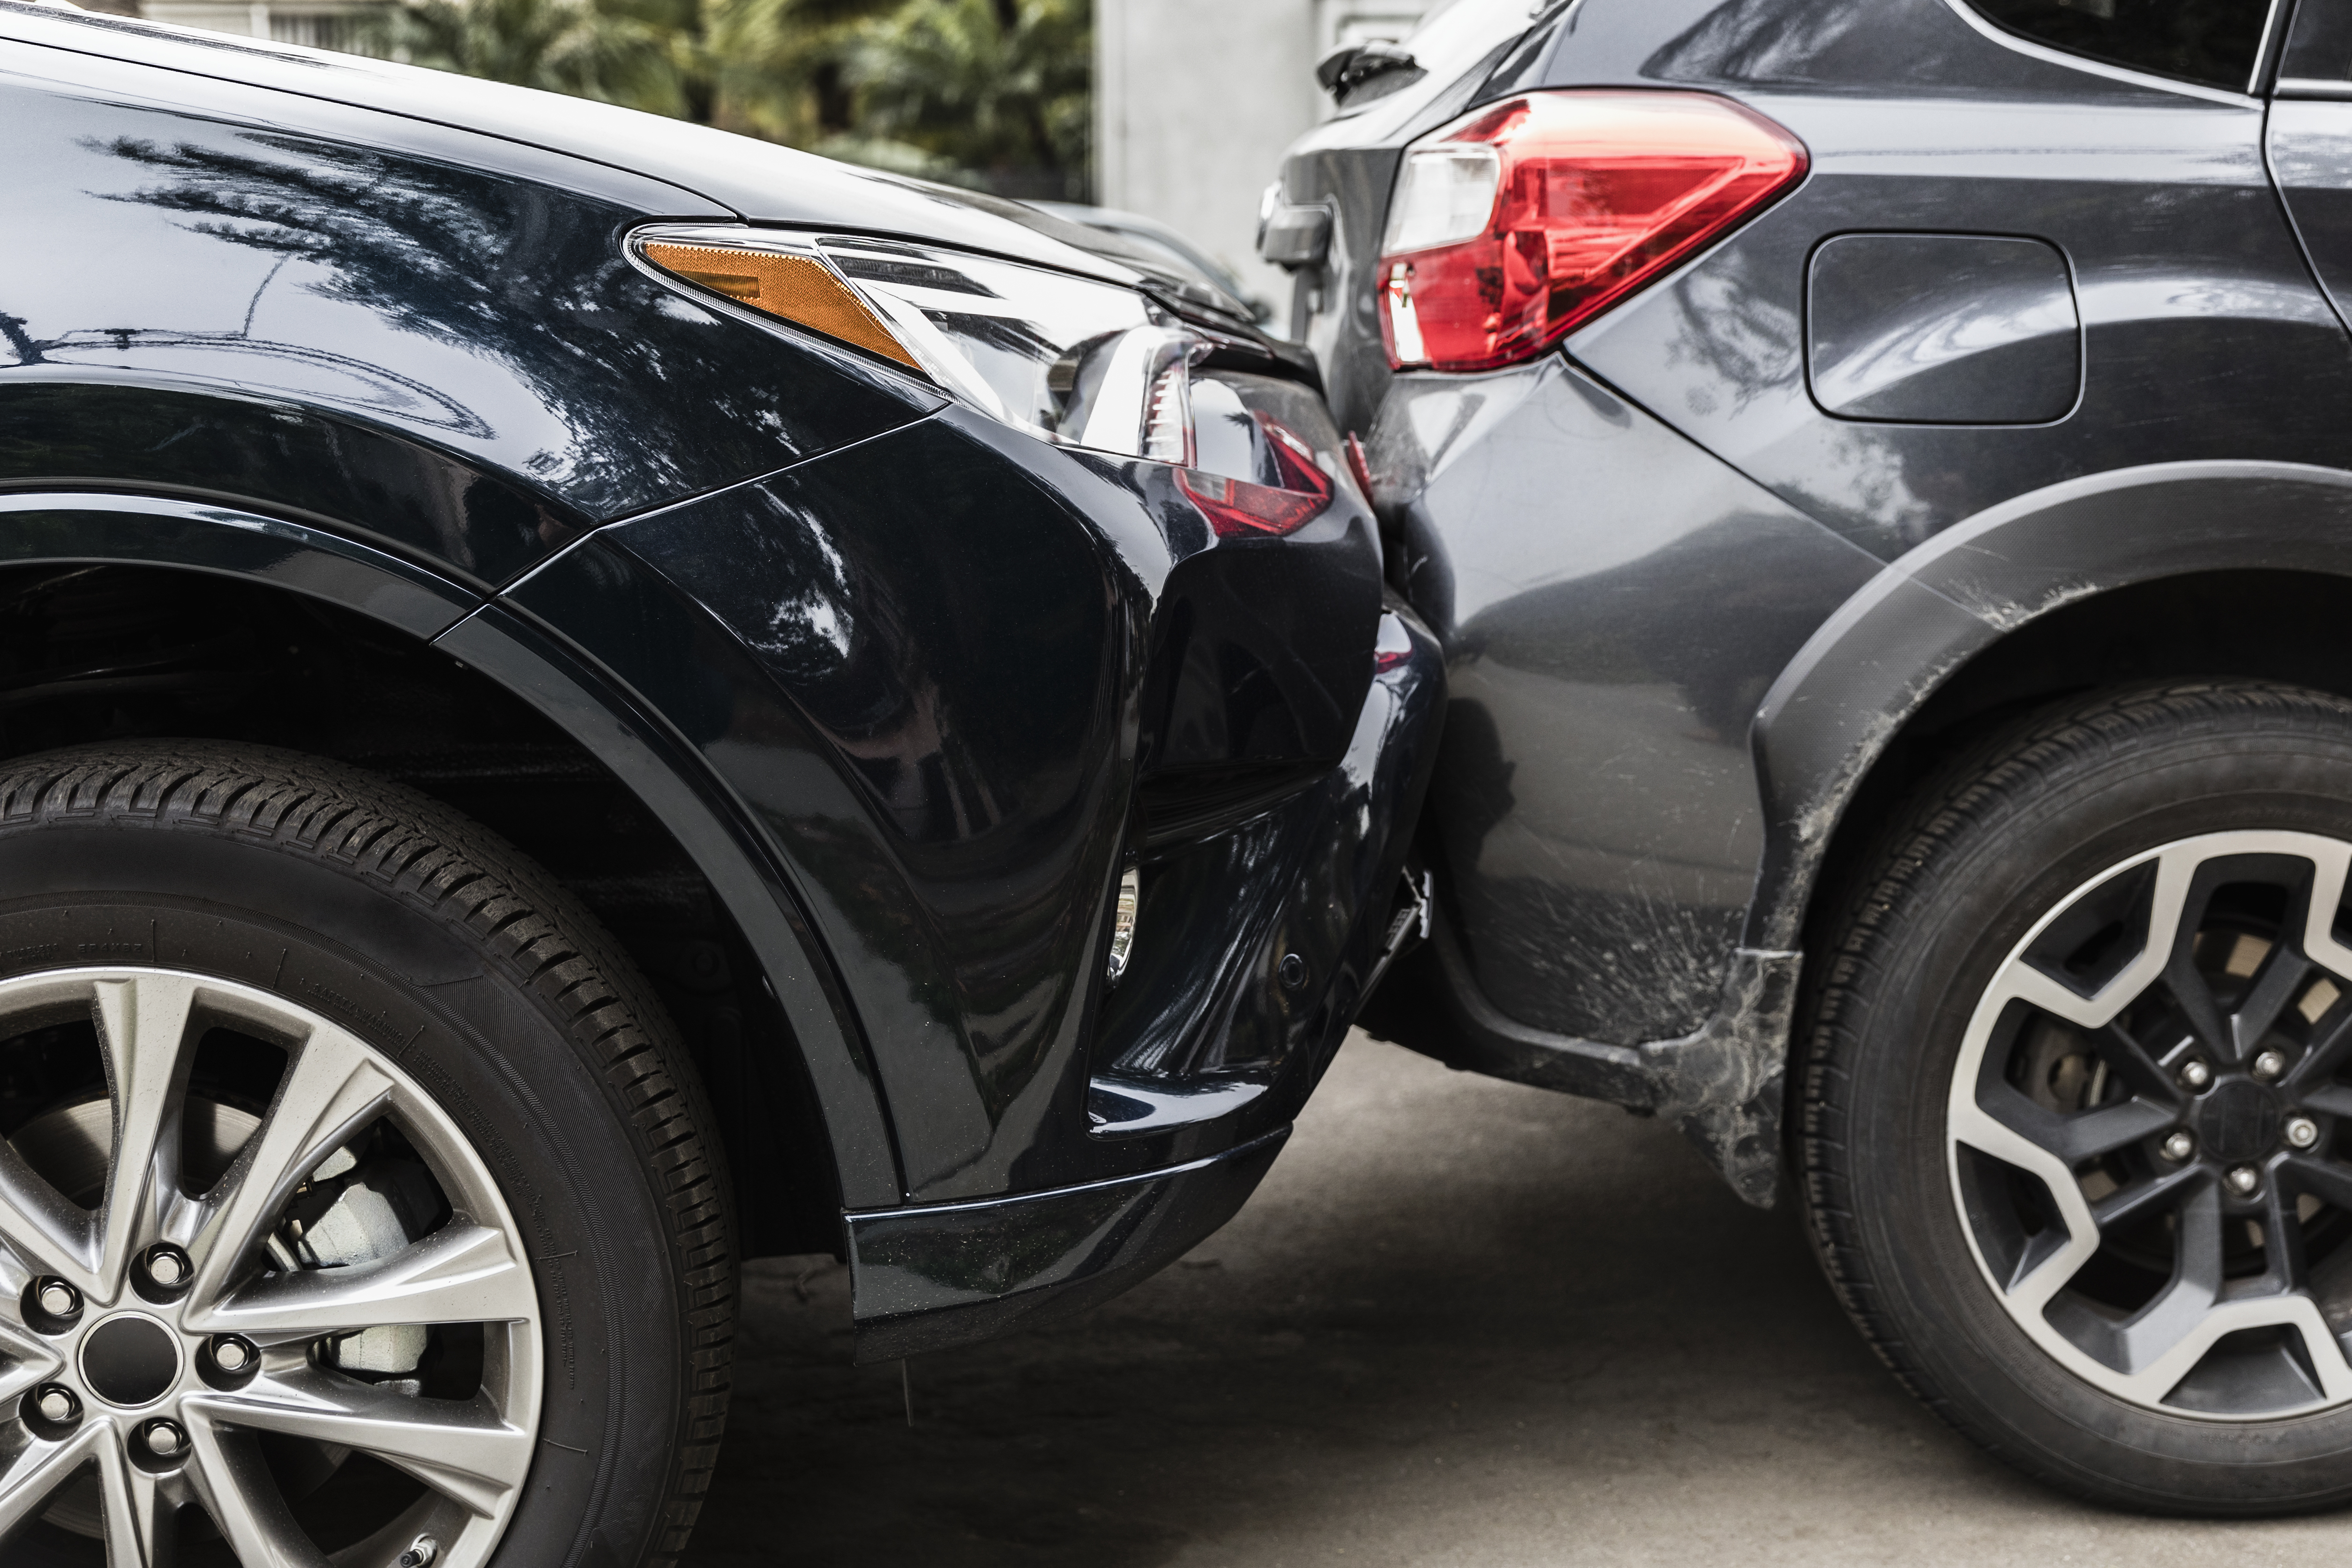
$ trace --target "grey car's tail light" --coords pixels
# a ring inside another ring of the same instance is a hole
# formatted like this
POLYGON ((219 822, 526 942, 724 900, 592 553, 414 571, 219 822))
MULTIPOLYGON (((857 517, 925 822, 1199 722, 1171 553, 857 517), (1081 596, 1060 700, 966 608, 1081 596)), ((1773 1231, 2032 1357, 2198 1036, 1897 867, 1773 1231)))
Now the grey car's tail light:
POLYGON ((1467 372, 1495 368, 1532 357, 1750 216, 1801 179, 1809 160, 1801 142, 1773 122, 1726 99, 1701 92, 1571 89, 1525 94, 1481 108, 1431 134, 1406 153, 1392 196, 1379 274, 1381 329, 1391 365, 1467 372))

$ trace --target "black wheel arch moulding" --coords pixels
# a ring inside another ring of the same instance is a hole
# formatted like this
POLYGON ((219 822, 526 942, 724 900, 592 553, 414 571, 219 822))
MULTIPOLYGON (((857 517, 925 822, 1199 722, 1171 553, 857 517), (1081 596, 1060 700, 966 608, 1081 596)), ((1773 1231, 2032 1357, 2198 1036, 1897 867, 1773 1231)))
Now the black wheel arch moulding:
MULTIPOLYGON (((1741 949, 1743 960, 1787 964, 1790 992, 1810 905, 1832 840, 1873 768, 1934 696, 1980 656, 2044 616, 2109 593, 2175 578, 2262 570, 2352 580, 2352 472, 2274 461, 2203 460, 2139 466, 2074 479, 2019 496, 1942 531, 1892 562, 1821 626, 1767 691, 1751 733, 1767 824, 1766 848, 1741 949)), ((1758 1069, 1787 1059, 1789 1012, 1752 1031, 1758 1069)))
POLYGON ((1463 1044, 1459 1065, 1654 1113, 1675 1125, 1749 1204, 1771 1207, 1781 1184, 1791 1049, 1807 919, 1828 856, 1873 771, 1935 696, 1984 654, 2053 614, 2116 592, 2173 579, 2255 571, 2341 579, 2352 589, 2352 472, 2284 461, 2200 460, 2139 466, 2066 480, 2015 497, 1942 531, 1881 568, 1815 630, 1768 689, 1749 731, 1765 823, 1765 844, 1748 917, 1712 1015, 1686 1037, 1633 1045, 1574 1038, 1517 1023, 1486 1000, 1457 940, 1441 918, 1430 946, 1409 962, 1443 972, 1410 988, 1389 1026, 1401 1037, 1449 1028, 1463 1044))

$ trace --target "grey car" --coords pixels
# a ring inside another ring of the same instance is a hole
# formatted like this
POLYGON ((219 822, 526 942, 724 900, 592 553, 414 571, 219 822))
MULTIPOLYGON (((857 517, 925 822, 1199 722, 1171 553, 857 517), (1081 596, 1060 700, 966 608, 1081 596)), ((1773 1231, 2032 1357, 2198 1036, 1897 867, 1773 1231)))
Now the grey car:
POLYGON ((1434 891, 1434 941, 1394 970, 1364 1015, 1370 1029, 1459 1065, 1668 1118, 1751 1204, 1798 1204, 1842 1302, 1904 1383, 1986 1447, 2060 1487, 2138 1509, 2252 1514, 2352 1499, 2352 5, 2322 0, 1461 0, 1402 44, 1339 51, 1323 67, 1339 113, 1295 146, 1266 201, 1261 250, 1295 274, 1292 327, 1318 353, 1340 427, 1357 431, 1388 543, 1387 572, 1444 645, 1450 710, 1415 872, 1434 891))

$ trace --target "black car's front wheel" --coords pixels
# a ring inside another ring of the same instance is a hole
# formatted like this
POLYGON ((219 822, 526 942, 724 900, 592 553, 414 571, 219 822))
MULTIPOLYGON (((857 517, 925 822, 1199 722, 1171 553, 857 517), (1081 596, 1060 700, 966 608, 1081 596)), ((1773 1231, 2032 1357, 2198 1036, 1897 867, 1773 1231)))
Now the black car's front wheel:
POLYGON ((1803 1061, 1802 1160, 1813 1233, 1842 1298, 1883 1355, 1937 1409, 1994 1451, 2068 1489, 2140 1509, 2247 1513, 2308 1508, 2352 1498, 2352 702, 2295 689, 2221 683, 2121 693, 2012 733, 1946 776, 1891 840, 1820 955, 1803 1061))
POLYGON ((488 834, 422 799, 346 769, 257 750, 138 744, 29 758, 0 768, 0 1560, 31 1568, 365 1563, 493 1568, 664 1563, 680 1548, 711 1463, 725 1401, 731 1277, 716 1171, 698 1131, 698 1096, 640 980, 562 889, 488 834))

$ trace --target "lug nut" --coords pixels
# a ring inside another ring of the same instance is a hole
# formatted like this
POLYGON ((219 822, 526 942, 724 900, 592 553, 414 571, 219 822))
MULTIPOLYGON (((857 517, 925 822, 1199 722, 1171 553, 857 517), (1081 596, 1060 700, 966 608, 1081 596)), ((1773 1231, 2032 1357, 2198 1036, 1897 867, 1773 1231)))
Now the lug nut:
POLYGON ((2179 1081, 2185 1088, 2192 1091, 2201 1091, 2211 1085, 2213 1075, 2209 1065, 2200 1058, 2192 1058, 2179 1070, 2179 1081))
POLYGON ((2284 1055, 2276 1049, 2268 1049, 2258 1054, 2252 1063, 2252 1073, 2257 1079, 2267 1082, 2275 1080, 2284 1073, 2287 1064, 2284 1055))
POLYGON ((2175 1163, 2184 1162, 2195 1154, 2196 1142, 2193 1134, 2183 1128, 2170 1133, 2162 1142, 2161 1151, 2165 1158, 2175 1163))
POLYGON ((81 1300, 78 1291, 62 1280, 49 1279, 41 1283, 37 1292, 37 1300, 40 1310, 55 1319, 70 1319, 80 1311, 81 1300))
POLYGON ((2250 1195, 2259 1189, 2261 1183, 2260 1173, 2251 1165, 2240 1165, 2229 1171, 2225 1179, 2231 1190, 2241 1196, 2250 1195))
POLYGON ((79 1402, 72 1392, 59 1385, 52 1384, 39 1391, 36 1397, 35 1407, 42 1419, 55 1425, 63 1426, 75 1420, 79 1413, 79 1402))
POLYGON ((213 1361, 223 1373, 234 1375, 240 1374, 252 1365, 257 1358, 255 1347, 246 1341, 234 1337, 225 1337, 215 1342, 213 1348, 213 1361))
POLYGON ((2319 1139, 2319 1129, 2312 1119, 2303 1116, 2294 1116, 2286 1121, 2284 1131, 2287 1142, 2296 1149, 2310 1149, 2319 1139))
POLYGON ((163 1246, 155 1248, 149 1254, 146 1264, 146 1272, 150 1280, 157 1287, 167 1291, 178 1289, 189 1278, 193 1269, 186 1256, 174 1247, 163 1246))
POLYGON ((155 1421, 142 1428, 142 1435, 147 1450, 159 1458, 169 1459, 178 1457, 187 1446, 184 1435, 177 1426, 168 1421, 155 1421))

